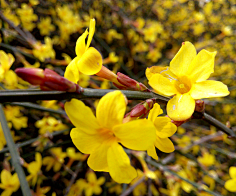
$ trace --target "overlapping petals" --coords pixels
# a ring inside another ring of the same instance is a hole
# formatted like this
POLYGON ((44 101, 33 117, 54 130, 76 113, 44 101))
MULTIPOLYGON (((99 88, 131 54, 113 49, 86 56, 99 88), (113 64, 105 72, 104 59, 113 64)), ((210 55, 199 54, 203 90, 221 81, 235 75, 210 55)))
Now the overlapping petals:
POLYGON ((156 130, 154 124, 150 120, 144 119, 137 120, 126 123, 122 123, 126 108, 126 100, 123 94, 119 91, 114 91, 105 95, 98 104, 96 113, 97 115, 97 119, 93 114, 89 107, 85 106, 82 101, 73 99, 65 104, 65 109, 72 122, 76 127, 71 132, 71 138, 76 147, 82 152, 90 155, 88 162, 89 167, 96 171, 102 171, 109 172, 112 178, 119 183, 129 183, 137 176, 137 172, 130 164, 129 158, 119 143, 120 143, 124 146, 133 150, 146 150, 154 143, 156 135, 156 130))
POLYGON ((102 57, 100 53, 94 48, 93 47, 89 47, 93 37, 95 30, 95 19, 91 19, 90 22, 89 33, 87 29, 78 39, 76 43, 76 46, 75 51, 77 56, 73 59, 67 67, 65 73, 64 77, 73 82, 76 83, 79 81, 79 72, 80 72, 87 75, 92 75, 97 73, 101 70, 102 66, 102 57), (85 40, 87 37, 88 36, 87 44, 86 45, 85 40))
POLYGON ((214 71, 214 59, 217 52, 210 52, 206 50, 202 50, 197 54, 194 46, 189 42, 184 42, 182 46, 176 55, 170 63, 170 67, 159 67, 155 66, 147 69, 146 74, 149 81, 150 86, 152 86, 155 91, 166 96, 175 96, 167 103, 167 113, 170 118, 176 121, 183 121, 191 117, 194 111, 195 107, 195 99, 198 99, 214 97, 220 97, 227 96, 229 93, 227 86, 220 82, 216 81, 207 80, 214 71))
POLYGON ((162 113, 162 111, 159 104, 155 103, 154 106, 150 112, 148 118, 149 121, 153 123, 156 129, 156 132, 155 141, 153 145, 149 147, 149 148, 147 151, 148 155, 157 160, 158 158, 157 154, 156 153, 155 147, 162 151, 162 152, 169 153, 174 151, 174 146, 170 139, 168 137, 172 136, 176 131, 177 129, 177 127, 172 123, 170 118, 166 117, 157 117, 158 115, 162 113))

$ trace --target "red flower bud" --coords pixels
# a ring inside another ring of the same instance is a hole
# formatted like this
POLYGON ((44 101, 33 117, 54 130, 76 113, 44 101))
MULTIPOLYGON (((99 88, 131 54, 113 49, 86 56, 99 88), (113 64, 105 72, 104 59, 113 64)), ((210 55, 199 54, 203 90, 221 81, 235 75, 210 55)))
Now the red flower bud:
POLYGON ((17 75, 20 77, 33 85, 40 85, 41 90, 49 91, 52 90, 64 91, 71 92, 76 92, 81 93, 83 90, 80 86, 72 82, 61 76, 52 70, 46 68, 45 70, 37 68, 17 68, 16 71, 17 75))
POLYGON ((200 112, 204 112, 205 110, 205 104, 203 100, 196 100, 195 105, 195 111, 200 112))
POLYGON ((44 81, 44 71, 43 69, 35 68, 17 68, 15 71, 15 72, 19 77, 33 85, 41 85, 44 81))
POLYGON ((149 90, 144 84, 140 83, 133 79, 132 79, 126 75, 123 74, 119 72, 117 74, 118 77, 117 78, 118 82, 125 86, 126 88, 127 86, 127 89, 138 91, 145 91, 149 92, 149 90))

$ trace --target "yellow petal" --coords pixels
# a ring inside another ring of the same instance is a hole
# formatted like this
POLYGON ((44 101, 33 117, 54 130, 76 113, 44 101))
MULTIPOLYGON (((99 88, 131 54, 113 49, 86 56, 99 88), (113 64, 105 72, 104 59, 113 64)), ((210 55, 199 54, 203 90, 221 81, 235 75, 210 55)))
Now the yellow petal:
POLYGON ((97 107, 96 113, 97 119, 100 124, 102 127, 112 129, 112 127, 118 124, 121 124, 125 113, 126 108, 126 104, 125 97, 122 93, 121 91, 114 91, 108 93, 100 99, 100 100, 97 107))
POLYGON ((154 145, 153 145, 150 147, 149 148, 147 151, 147 154, 153 158, 154 159, 158 160, 158 155, 157 157, 156 149, 154 145))
POLYGON ((91 42, 95 31, 95 26, 96 22, 94 18, 92 19, 90 19, 89 34, 86 46, 86 51, 90 45, 91 42))
POLYGON ((72 141, 77 148, 78 149, 83 153, 88 154, 90 154, 96 150, 103 142, 104 141, 102 137, 99 137, 101 136, 97 134, 91 135, 93 134, 88 134, 85 129, 86 128, 79 127, 81 128, 74 128, 72 129, 70 134, 72 141))
POLYGON ((66 68, 64 75, 64 77, 72 82, 77 83, 79 80, 79 70, 77 64, 78 59, 77 57, 73 59, 66 68))
POLYGON ((195 107, 195 100, 188 94, 178 94, 168 101, 167 106, 167 113, 169 117, 173 120, 178 121, 183 121, 191 117, 194 111, 195 107))
POLYGON ((88 182, 95 183, 97 180, 97 178, 94 172, 90 171, 87 175, 87 178, 88 182))
POLYGON ((107 160, 107 152, 110 147, 110 143, 105 141, 98 148, 94 149, 94 150, 89 157, 87 162, 89 167, 95 171, 100 171, 109 172, 109 170, 107 160))
POLYGON ((157 117, 154 122, 154 124, 156 128, 156 132, 157 136, 159 136, 161 138, 166 138, 172 136, 177 130, 177 129, 176 125, 172 123, 170 118, 166 117, 157 117))
POLYGON ((104 183, 106 180, 104 176, 102 176, 97 180, 97 184, 100 185, 104 184, 104 183))
POLYGON ((147 68, 145 73, 148 80, 150 80, 153 75, 157 73, 161 74, 161 72, 166 70, 167 69, 169 68, 167 67, 155 66, 151 66, 153 67, 147 68))
POLYGON ((193 60, 188 68, 188 72, 187 73, 188 77, 194 82, 201 82, 207 80, 210 76, 210 74, 214 72, 214 62, 215 56, 217 52, 210 52, 206 50, 201 50, 193 60))
POLYGON ((146 119, 140 119, 138 120, 130 121, 130 122, 116 126, 114 127, 113 132, 118 139, 119 142, 126 147, 133 150, 146 150, 154 143, 156 135, 156 131, 155 127, 152 122, 146 119))
POLYGON ((88 34, 88 30, 86 28, 86 31, 77 39, 75 51, 78 58, 80 59, 81 57, 85 52, 86 51, 85 40, 88 34))
MULTIPOLYGON (((38 151, 35 155, 35 159, 39 166, 40 165, 42 165, 42 157, 40 153, 38 151)), ((41 167, 42 166, 40 166, 40 167, 41 167)))
POLYGON ((129 158, 121 146, 117 143, 113 143, 113 144, 108 150, 108 154, 107 161, 108 159, 109 172, 114 181, 118 182, 119 183, 124 183, 128 184, 129 183, 136 177, 137 177, 137 173, 135 169, 130 165, 130 160, 129 158))
POLYGON ((179 77, 185 75, 186 75, 188 68, 190 64, 195 57, 197 53, 196 54, 196 50, 192 43, 191 43, 187 41, 185 42, 183 42, 181 47, 177 54, 175 56, 170 63, 170 71, 175 74, 175 75, 179 77))
POLYGON ((159 93, 163 94, 167 96, 171 96, 177 93, 177 91, 175 87, 174 82, 175 80, 170 79, 165 77, 160 74, 154 74, 149 81, 149 85, 156 91, 159 93))
POLYGON ((94 134, 98 132, 96 130, 100 128, 98 122, 90 108, 84 105, 85 104, 81 101, 76 99, 72 99, 70 102, 66 102, 65 105, 65 110, 72 123, 77 127, 81 129, 85 128, 88 134, 94 134))
POLYGON ((88 75, 92 75, 97 73, 101 70, 102 66, 102 62, 103 62, 101 54, 94 48, 92 47, 90 47, 81 57, 77 64, 79 71, 83 73, 84 74, 88 75))
POLYGON ((153 122, 154 122, 157 116, 163 113, 163 112, 159 104, 157 103, 155 103, 153 107, 150 111, 149 115, 148 116, 148 120, 152 121, 153 122))
POLYGON ((11 181, 12 176, 10 172, 8 170, 4 169, 3 169, 1 173, 1 180, 2 184, 6 185, 10 183, 9 182, 11 181))
POLYGON ((231 179, 227 181, 226 181, 225 185, 224 185, 226 189, 232 192, 236 192, 236 179, 231 179))
POLYGON ((160 138, 157 136, 156 138, 155 145, 159 150, 166 153, 170 153, 174 151, 175 150, 174 146, 172 142, 169 138, 160 138))
POLYGON ((229 173, 229 174, 231 178, 235 178, 236 180, 236 167, 232 166, 231 168, 230 166, 229 173))
POLYGON ((193 98, 194 99, 198 99, 214 97, 223 97, 229 95, 228 87, 221 82, 218 81, 208 80, 206 81, 205 81, 194 84, 191 90, 191 95, 193 98))

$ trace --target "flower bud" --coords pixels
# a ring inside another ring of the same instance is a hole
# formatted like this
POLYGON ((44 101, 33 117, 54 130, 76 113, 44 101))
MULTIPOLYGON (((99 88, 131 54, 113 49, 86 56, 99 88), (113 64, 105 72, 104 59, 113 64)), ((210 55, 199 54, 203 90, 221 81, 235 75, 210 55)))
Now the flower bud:
POLYGON ((44 71, 43 69, 35 68, 17 68, 15 71, 15 72, 19 77, 33 85, 39 85, 43 84, 44 80, 44 71))
POLYGON ((203 100, 196 100, 195 105, 195 111, 200 112, 204 112, 205 110, 205 104, 203 100))
POLYGON ((17 75, 20 77, 33 85, 40 85, 41 90, 49 91, 52 90, 65 91, 70 92, 74 92, 81 93, 83 90, 80 86, 72 82, 61 76, 52 70, 51 70, 47 68, 45 70, 37 68, 17 68, 16 71, 17 75))
POLYGON ((138 91, 144 91, 149 92, 149 90, 144 84, 140 83, 133 79, 132 79, 126 75, 123 74, 119 72, 117 74, 118 77, 117 78, 118 82, 125 86, 126 88, 127 86, 127 89, 138 91))
POLYGON ((137 118, 145 118, 149 112, 152 108, 155 102, 155 99, 148 99, 145 101, 140 103, 133 108, 132 108, 131 112, 127 113, 125 116, 125 118, 128 117, 132 118, 130 119, 137 118))

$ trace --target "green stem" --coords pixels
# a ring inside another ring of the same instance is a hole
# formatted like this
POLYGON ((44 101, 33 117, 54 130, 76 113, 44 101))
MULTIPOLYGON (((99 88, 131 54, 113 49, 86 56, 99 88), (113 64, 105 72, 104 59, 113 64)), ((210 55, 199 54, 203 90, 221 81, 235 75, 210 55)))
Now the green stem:
MULTIPOLYGON (((1 91, 0 94, 0 103, 7 102, 27 102, 39 100, 69 100, 73 98, 79 99, 100 98, 109 92, 111 92, 115 90, 113 89, 94 89, 84 88, 84 92, 80 94, 76 93, 71 93, 63 91, 52 91, 30 90, 21 90, 1 91)), ((131 91, 129 90, 121 90, 124 95, 129 99, 136 100, 142 100, 154 98, 158 100, 156 102, 165 104, 168 102, 169 98, 150 92, 131 91)))
MULTIPOLYGON (((40 139, 40 137, 36 137, 38 138, 34 138, 21 143, 18 143, 15 145, 17 149, 18 148, 23 147, 31 144, 36 141, 40 139)), ((59 135, 67 131, 70 131, 70 129, 65 129, 65 130, 53 132, 51 135, 54 136, 59 135)), ((7 147, 5 148, 4 148, 0 151, 0 155, 2 153, 8 152, 9 150, 9 148, 7 147)))
POLYGON ((12 163, 15 168, 16 172, 17 172, 21 187, 22 192, 24 196, 30 196, 32 195, 27 181, 26 182, 26 177, 23 168, 21 167, 20 158, 20 157, 17 151, 17 148, 15 144, 11 135, 10 130, 7 123, 4 113, 2 105, 0 103, 0 118, 2 129, 4 133, 4 134, 11 156, 12 163))
POLYGON ((8 104, 13 105, 20 106, 32 109, 40 110, 46 112, 58 114, 67 116, 66 112, 62 110, 56 110, 48 108, 46 108, 37 104, 31 103, 26 102, 26 103, 13 102, 8 104))
MULTIPOLYGON (((84 90, 81 94, 75 93, 71 93, 63 91, 52 91, 30 90, 18 90, 0 91, 0 103, 7 102, 26 102, 40 100, 69 100, 73 98, 80 99, 91 99, 93 98, 98 99, 100 98, 109 92, 111 92, 115 90, 113 89, 94 89, 84 88, 84 90)), ((160 104, 167 104, 167 103, 170 98, 151 92, 145 92, 125 90, 121 90, 121 91, 128 99, 133 100, 135 100, 156 99, 156 102, 160 104)), ((228 135, 232 137, 236 137, 236 136, 235 132, 230 129, 220 122, 208 114, 207 113, 203 113, 197 112, 195 111, 193 115, 194 118, 201 119, 218 128, 228 135)))
POLYGON ((158 168, 163 171, 165 171, 173 175, 186 182, 190 184, 199 190, 204 191, 211 194, 215 196, 220 196, 220 194, 206 189, 204 189, 198 184, 185 178, 184 178, 176 173, 172 171, 166 167, 161 164, 156 162, 152 160, 146 160, 146 162, 158 168))

